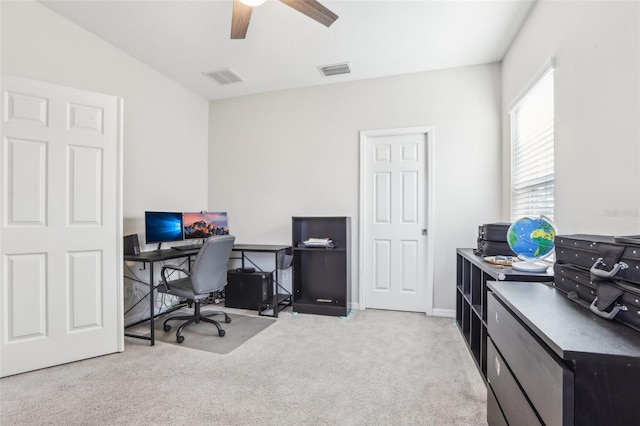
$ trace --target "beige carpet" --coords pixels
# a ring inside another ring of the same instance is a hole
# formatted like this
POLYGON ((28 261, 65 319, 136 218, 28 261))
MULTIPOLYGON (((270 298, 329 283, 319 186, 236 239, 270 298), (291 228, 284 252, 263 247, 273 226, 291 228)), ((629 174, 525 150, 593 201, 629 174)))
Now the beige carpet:
POLYGON ((159 342, 153 348, 145 341, 127 338, 125 352, 0 379, 0 425, 348 425, 486 425, 486 387, 452 318, 431 318, 423 314, 368 310, 355 312, 349 319, 283 312, 274 323, 231 352, 223 355, 159 342))

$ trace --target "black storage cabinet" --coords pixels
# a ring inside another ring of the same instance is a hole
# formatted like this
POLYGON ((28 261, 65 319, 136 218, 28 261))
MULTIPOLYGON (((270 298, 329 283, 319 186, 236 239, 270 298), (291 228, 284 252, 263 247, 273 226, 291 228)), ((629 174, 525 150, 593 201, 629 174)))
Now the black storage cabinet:
POLYGON ((503 267, 486 263, 483 258, 474 254, 472 249, 457 249, 456 322, 479 370, 486 381, 487 375, 487 305, 488 291, 487 282, 494 280, 501 281, 552 282, 554 278, 552 272, 533 273, 514 270, 512 267, 503 267))
POLYGON ((488 333, 488 396, 487 417, 489 426, 497 424, 524 425, 603 426, 639 425, 640 416, 638 385, 640 381, 640 334, 626 325, 599 317, 586 308, 572 301, 553 287, 551 283, 488 281, 487 327, 488 333))
POLYGON ((293 264, 293 312, 338 316, 344 316, 348 314, 351 297, 351 274, 350 261, 351 253, 350 249, 351 237, 349 217, 292 217, 292 243, 294 255, 293 264), (334 243, 334 248, 303 247, 301 243, 310 238, 330 238, 334 243))

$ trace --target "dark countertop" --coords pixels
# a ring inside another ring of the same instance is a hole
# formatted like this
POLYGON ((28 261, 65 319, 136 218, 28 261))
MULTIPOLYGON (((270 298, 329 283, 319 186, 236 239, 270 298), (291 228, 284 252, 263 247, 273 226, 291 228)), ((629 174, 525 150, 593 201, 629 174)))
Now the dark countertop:
POLYGON ((488 287, 524 324, 532 330, 561 358, 567 360, 590 359, 607 357, 607 362, 612 362, 612 358, 622 357, 621 362, 640 366, 640 332, 618 322, 601 318, 590 312, 588 308, 579 305, 572 301, 550 284, 531 282, 507 282, 489 281, 488 287))

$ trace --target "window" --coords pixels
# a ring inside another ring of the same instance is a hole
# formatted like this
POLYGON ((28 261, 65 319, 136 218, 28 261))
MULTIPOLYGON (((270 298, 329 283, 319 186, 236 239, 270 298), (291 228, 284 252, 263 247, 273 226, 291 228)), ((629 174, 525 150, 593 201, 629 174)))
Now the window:
POLYGON ((510 109, 511 129, 511 150, 512 154, 511 177, 511 220, 528 215, 543 215, 553 220, 554 212, 554 96, 553 61, 550 62, 541 74, 510 109))

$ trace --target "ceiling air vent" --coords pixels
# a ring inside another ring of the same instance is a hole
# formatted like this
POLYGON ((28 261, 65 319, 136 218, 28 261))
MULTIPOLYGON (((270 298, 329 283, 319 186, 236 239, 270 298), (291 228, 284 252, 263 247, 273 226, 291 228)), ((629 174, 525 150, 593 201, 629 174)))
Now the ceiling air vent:
POLYGON ((211 79, 220 85, 226 85, 234 83, 243 82, 244 80, 238 75, 229 69, 225 68, 219 70, 202 73, 207 77, 211 79))
POLYGON ((330 65, 318 67, 319 71, 326 77, 344 74, 349 74, 351 71, 348 63, 342 63, 340 64, 330 65))

